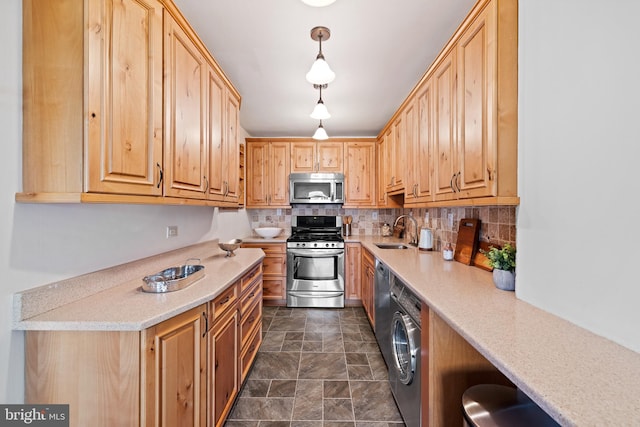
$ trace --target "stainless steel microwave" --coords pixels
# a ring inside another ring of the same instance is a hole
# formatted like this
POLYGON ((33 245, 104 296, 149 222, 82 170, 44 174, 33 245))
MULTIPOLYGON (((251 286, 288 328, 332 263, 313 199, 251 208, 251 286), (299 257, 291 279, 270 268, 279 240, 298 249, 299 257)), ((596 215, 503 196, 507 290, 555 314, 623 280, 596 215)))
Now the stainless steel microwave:
POLYGON ((290 204, 340 204, 344 203, 344 174, 340 173, 290 173, 290 204))

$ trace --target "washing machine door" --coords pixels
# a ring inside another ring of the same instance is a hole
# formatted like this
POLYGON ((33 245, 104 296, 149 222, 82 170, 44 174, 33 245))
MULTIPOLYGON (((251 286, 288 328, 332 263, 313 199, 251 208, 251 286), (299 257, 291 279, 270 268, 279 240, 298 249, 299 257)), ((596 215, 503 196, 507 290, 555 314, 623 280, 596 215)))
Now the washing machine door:
POLYGON ((417 327, 409 316, 398 311, 393 314, 391 333, 392 343, 392 365, 398 375, 398 380, 403 384, 408 385, 412 383, 416 370, 417 357, 419 357, 418 352, 420 343, 416 341, 415 334, 416 336, 417 327))

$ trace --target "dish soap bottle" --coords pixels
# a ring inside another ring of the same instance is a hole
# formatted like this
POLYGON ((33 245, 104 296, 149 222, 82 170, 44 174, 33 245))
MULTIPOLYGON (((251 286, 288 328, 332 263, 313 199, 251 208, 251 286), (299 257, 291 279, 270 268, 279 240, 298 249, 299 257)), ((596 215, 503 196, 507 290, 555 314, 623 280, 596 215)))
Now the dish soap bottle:
POLYGON ((444 248, 443 249, 443 258, 448 261, 453 260, 454 256, 453 248, 452 247, 450 242, 447 242, 444 248))

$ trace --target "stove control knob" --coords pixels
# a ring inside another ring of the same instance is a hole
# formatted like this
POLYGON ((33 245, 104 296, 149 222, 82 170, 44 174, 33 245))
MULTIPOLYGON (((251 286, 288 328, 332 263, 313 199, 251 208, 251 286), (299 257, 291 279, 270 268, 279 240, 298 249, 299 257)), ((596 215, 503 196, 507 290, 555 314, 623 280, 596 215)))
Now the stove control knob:
POLYGON ((313 246, 316 247, 319 245, 316 243, 315 242, 313 246))
POLYGON ((299 244, 301 247, 305 247, 307 245, 305 243, 301 243, 299 244))

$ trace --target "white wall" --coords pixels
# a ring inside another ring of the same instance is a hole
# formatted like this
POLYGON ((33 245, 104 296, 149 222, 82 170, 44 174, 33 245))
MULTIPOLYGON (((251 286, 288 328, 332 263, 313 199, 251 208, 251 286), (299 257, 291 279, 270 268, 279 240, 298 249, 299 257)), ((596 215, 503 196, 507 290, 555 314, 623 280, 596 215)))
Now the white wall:
POLYGON ((630 348, 640 352, 640 277, 640 226, 638 219, 640 140, 638 129, 640 118, 640 37, 637 26, 640 15, 640 3, 636 0, 520 0, 519 98, 519 192, 521 199, 517 223, 517 293, 518 297, 630 348))
POLYGON ((21 77, 21 0, 0 1, 0 35, 3 64, 0 68, 0 123, 3 160, 0 169, 0 210, 2 217, 0 224, 0 270, 3 274, 0 289, 0 403, 22 403, 24 393, 23 333, 11 331, 12 293, 34 287, 214 238, 225 240, 250 234, 249 223, 245 211, 222 210, 206 207, 112 205, 35 205, 14 203, 14 194, 21 189, 22 82, 21 77), (165 239, 166 225, 177 225, 180 231, 177 238, 165 239))

